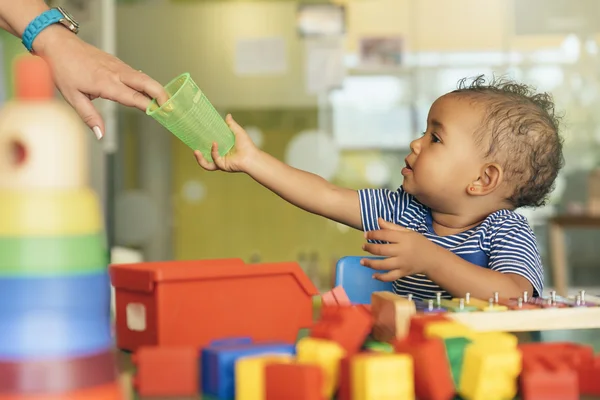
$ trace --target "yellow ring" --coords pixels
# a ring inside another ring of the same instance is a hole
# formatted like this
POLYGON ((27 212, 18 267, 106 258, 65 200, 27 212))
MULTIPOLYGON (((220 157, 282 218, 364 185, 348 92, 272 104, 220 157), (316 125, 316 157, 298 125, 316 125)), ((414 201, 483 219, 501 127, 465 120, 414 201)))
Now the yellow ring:
POLYGON ((103 228, 99 203, 95 193, 89 189, 80 189, 76 190, 41 190, 19 191, 0 191, 0 236, 42 236, 92 234, 100 232, 103 228))

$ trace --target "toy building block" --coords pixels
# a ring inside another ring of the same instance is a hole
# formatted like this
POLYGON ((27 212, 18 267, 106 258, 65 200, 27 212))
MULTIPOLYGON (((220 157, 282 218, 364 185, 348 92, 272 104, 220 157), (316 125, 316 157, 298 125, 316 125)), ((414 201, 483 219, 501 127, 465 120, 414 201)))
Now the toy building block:
POLYGON ((319 365, 313 364, 285 363, 287 364, 275 363, 268 363, 265 368, 265 384, 266 400, 324 400, 330 398, 324 396, 324 374, 322 369, 319 365))
POLYGON ((413 400, 415 396, 413 377, 413 360, 409 355, 405 354, 364 354, 354 357, 350 361, 350 369, 352 381, 352 400, 393 399, 413 400))
POLYGON ((347 355, 342 346, 335 342, 330 340, 307 337, 299 341, 296 346, 297 357, 297 361, 304 364, 319 365, 323 370, 323 377, 324 381, 322 393, 323 397, 327 398, 331 398, 335 391, 338 385, 339 375, 339 367, 341 359, 347 355))
POLYGON ((373 336, 377 341, 386 342, 395 339, 399 339, 403 338, 408 334, 411 317, 416 314, 416 307, 413 301, 398 295, 391 292, 374 292, 371 296, 372 313, 375 320, 373 331, 373 336))
POLYGON ((581 395, 594 396, 600 396, 600 356, 596 356, 589 364, 585 365, 582 363, 578 370, 579 382, 579 387, 581 395))
POLYGON ((235 364, 237 360, 246 357, 265 355, 281 355, 294 356, 296 347, 292 344, 268 342, 270 343, 233 344, 229 345, 222 343, 203 349, 202 354, 202 363, 205 378, 202 383, 203 393, 216 397, 220 399, 231 399, 235 398, 235 364))
POLYGON ((351 302, 345 291, 342 286, 336 286, 331 290, 327 292, 322 294, 321 297, 322 307, 324 308, 332 306, 350 306, 351 302))
POLYGON ((233 337, 229 338, 214 340, 205 347, 201 349, 200 386, 204 392, 209 381, 214 378, 214 374, 211 375, 211 368, 209 354, 212 351, 217 347, 223 346, 246 345, 251 345, 253 342, 252 338, 248 337, 233 337))
POLYGON ((265 356, 260 356, 243 358, 236 361, 235 366, 235 400, 265 400, 265 368, 268 363, 289 363, 293 361, 293 356, 289 355, 269 355, 265 356))
POLYGON ((456 337, 452 338, 448 338, 443 341, 446 349, 446 354, 450 365, 452 377, 454 384, 455 391, 457 391, 460 385, 460 381, 462 374, 462 370, 464 359, 464 354, 466 347, 473 342, 469 339, 462 337, 456 337))
POLYGON ((339 307, 329 307, 324 309, 320 320, 313 326, 310 336, 314 338, 328 339, 337 343, 345 350, 346 354, 353 354, 359 351, 364 343, 372 328, 373 320, 371 315, 362 308, 351 306, 341 306, 339 307))
POLYGON ((594 349, 590 346, 564 342, 556 342, 554 343, 528 343, 519 345, 519 348, 522 353, 524 366, 531 361, 533 362, 541 360, 546 363, 558 363, 571 369, 578 375, 579 391, 580 395, 600 395, 600 381, 598 378, 600 375, 600 363, 597 358, 594 360, 594 349))
POLYGON ((513 399, 517 393, 517 379, 521 371, 522 361, 521 353, 518 349, 492 348, 486 344, 480 345, 473 343, 466 346, 458 393, 466 400, 496 400, 513 399))
POLYGON ((580 396, 577 371, 562 363, 557 359, 538 357, 536 358, 531 357, 523 359, 523 370, 520 375, 519 381, 520 385, 520 393, 523 400, 578 400, 580 396))
POLYGON ((457 322, 444 321, 442 322, 434 322, 427 324, 424 328, 424 336, 428 338, 433 337, 437 337, 443 339, 458 337, 463 337, 470 338, 474 337, 475 333, 474 331, 465 325, 457 322))
POLYGON ((503 332, 477 332, 470 338, 475 342, 480 345, 488 345, 497 348, 502 348, 513 349, 517 348, 518 344, 518 338, 514 334, 503 332))
POLYGON ((420 314, 416 314, 411 317, 409 327, 409 336, 411 340, 424 339, 425 337, 425 329, 428 324, 436 322, 446 322, 451 321, 448 317, 443 314, 430 314, 424 315, 420 314))
POLYGON ((138 368, 132 384, 140 396, 191 396, 199 393, 198 372, 198 361, 199 357, 198 350, 193 347, 170 347, 166 346, 158 347, 142 346, 132 357, 132 362, 138 368))
POLYGON ((110 277, 116 293, 116 312, 117 346, 122 349, 134 351, 140 344, 153 345, 185 345, 202 348, 217 338, 249 336, 258 341, 280 341, 290 343, 295 341, 299 329, 311 327, 313 323, 313 296, 319 295, 317 289, 297 263, 269 263, 248 265, 237 259, 217 260, 154 262, 110 266, 110 277))
POLYGON ((339 373, 339 380, 338 389, 337 393, 336 400, 353 400, 352 391, 352 380, 350 367, 352 359, 361 356, 365 353, 360 353, 350 356, 346 356, 340 360, 339 373))
POLYGON ((451 374, 451 370, 444 343, 441 338, 416 339, 409 337, 395 342, 394 346, 397 353, 411 355, 414 367, 414 388, 416 397, 421 400, 448 400, 453 399, 455 392, 455 388, 451 374))
POLYGON ((365 350, 375 352, 392 353, 394 352, 394 348, 392 344, 388 342, 382 342, 374 340, 369 339, 364 343, 363 347, 365 350))

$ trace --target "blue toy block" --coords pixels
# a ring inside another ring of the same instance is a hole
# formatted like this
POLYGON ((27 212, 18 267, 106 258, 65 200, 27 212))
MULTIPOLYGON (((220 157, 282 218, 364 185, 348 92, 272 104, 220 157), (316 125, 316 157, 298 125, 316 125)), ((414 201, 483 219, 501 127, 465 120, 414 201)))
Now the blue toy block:
POLYGON ((372 278, 372 274, 387 272, 385 271, 378 271, 360 264, 360 260, 364 258, 375 259, 382 259, 386 257, 377 257, 371 256, 367 257, 355 256, 347 256, 342 258, 337 262, 336 269, 336 275, 335 286, 342 286, 352 304, 371 304, 371 293, 379 291, 393 291, 393 287, 392 282, 382 282, 372 278))
POLYGON ((108 272, 104 271, 91 274, 69 276, 47 277, 14 277, 0 278, 0 322, 5 314, 24 313, 46 310, 50 310, 62 313, 84 314, 90 317, 98 315, 107 315, 110 309, 110 280, 108 272))
POLYGON ((212 347, 206 348, 203 354, 203 366, 209 369, 208 377, 207 381, 203 382, 203 393, 213 396, 221 400, 233 400, 235 397, 235 364, 236 360, 242 357, 279 354, 294 355, 296 350, 294 344, 272 342, 270 343, 253 343, 249 344, 219 345, 212 347))
POLYGON ((212 379, 216 379, 213 374, 216 373, 210 369, 208 352, 220 346, 250 345, 253 340, 249 337, 240 337, 238 338, 226 338, 212 341, 209 345, 201 350, 200 365, 200 380, 201 392, 207 392, 208 384, 212 379))

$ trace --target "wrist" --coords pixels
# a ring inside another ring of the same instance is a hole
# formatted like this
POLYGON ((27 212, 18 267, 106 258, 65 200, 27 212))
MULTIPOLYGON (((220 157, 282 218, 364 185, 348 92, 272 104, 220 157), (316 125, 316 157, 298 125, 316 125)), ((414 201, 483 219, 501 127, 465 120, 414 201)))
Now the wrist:
POLYGON ((76 35, 60 24, 55 24, 47 27, 39 33, 32 43, 33 52, 37 55, 44 57, 51 55, 53 49, 64 46, 67 41, 72 40, 76 40, 78 39, 76 35))
POLYGON ((432 242, 431 242, 431 249, 428 249, 426 253, 427 255, 424 259, 423 269, 423 273, 429 276, 436 273, 440 266, 448 262, 448 257, 454 255, 451 252, 432 242))
POLYGON ((255 147, 254 149, 246 153, 246 154, 242 159, 239 166, 241 171, 251 176, 255 175, 259 172, 267 154, 258 148, 255 147))

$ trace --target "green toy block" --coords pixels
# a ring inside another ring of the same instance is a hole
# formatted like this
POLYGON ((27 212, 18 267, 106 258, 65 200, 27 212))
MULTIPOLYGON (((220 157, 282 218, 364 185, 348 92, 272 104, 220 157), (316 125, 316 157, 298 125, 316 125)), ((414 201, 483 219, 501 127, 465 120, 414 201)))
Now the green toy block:
POLYGON ((392 353, 395 351, 394 350, 393 346, 389 343, 376 341, 372 339, 367 339, 367 340, 363 346, 366 349, 378 352, 388 353, 392 353))
POLYGON ((446 353, 450 364, 453 380, 456 388, 458 388, 460 380, 462 367, 463 363, 464 353, 466 346, 472 341, 464 337, 457 337, 453 338, 450 338, 443 340, 446 348, 446 353))

